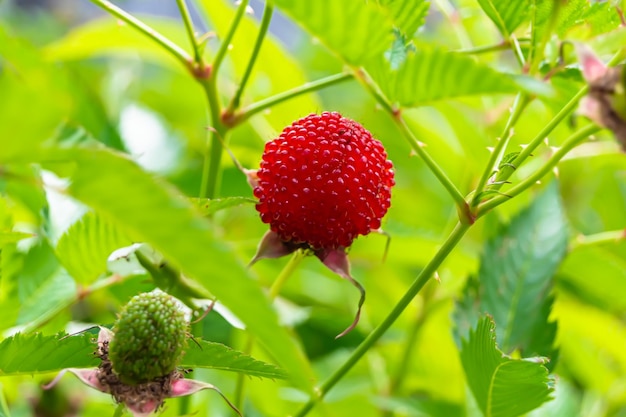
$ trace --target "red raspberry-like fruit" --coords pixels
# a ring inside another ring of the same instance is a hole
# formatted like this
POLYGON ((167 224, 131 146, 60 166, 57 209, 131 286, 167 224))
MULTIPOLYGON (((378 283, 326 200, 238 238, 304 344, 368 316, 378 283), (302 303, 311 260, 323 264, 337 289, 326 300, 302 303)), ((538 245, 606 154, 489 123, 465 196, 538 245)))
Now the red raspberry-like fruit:
POLYGON ((320 115, 312 114, 297 121, 283 130, 279 137, 266 144, 258 173, 258 184, 254 189, 254 195, 260 200, 256 206, 263 222, 268 223, 281 240, 292 246, 326 251, 349 246, 358 235, 366 235, 373 229, 378 229, 390 205, 390 191, 395 182, 393 167, 381 142, 377 140, 359 123, 343 117, 338 112, 325 112, 320 115))

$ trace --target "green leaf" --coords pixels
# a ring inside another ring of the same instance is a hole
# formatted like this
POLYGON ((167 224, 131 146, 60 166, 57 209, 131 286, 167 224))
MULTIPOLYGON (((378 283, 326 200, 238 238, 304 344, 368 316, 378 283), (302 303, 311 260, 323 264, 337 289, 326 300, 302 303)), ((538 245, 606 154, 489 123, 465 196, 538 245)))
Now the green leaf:
POLYGON ((548 321, 552 303, 550 295, 553 285, 553 277, 564 257, 568 242, 568 232, 557 184, 553 182, 531 205, 521 212, 493 238, 486 242, 477 279, 469 281, 465 297, 458 306, 461 311, 456 315, 460 330, 468 327, 466 323, 473 324, 483 312, 491 314, 498 325, 498 343, 506 353, 520 348, 523 355, 548 355, 554 360, 557 353, 552 350, 557 326, 548 321))
POLYGON ((508 38, 515 30, 527 17, 529 6, 528 0, 517 0, 513 1, 509 0, 477 0, 481 7, 487 15, 495 24, 504 37, 508 38))
POLYGON ((476 329, 470 332, 469 340, 463 340, 461 352, 461 361, 466 374, 468 384, 480 408, 486 417, 515 417, 531 411, 550 399, 550 394, 553 390, 551 381, 544 363, 545 358, 513 359, 505 355, 497 348, 495 340, 495 322, 488 316, 484 316, 478 323, 476 329))
POLYGON ((426 16, 429 10, 430 4, 429 0, 378 0, 378 4, 389 14, 393 22, 394 27, 398 29, 403 35, 410 39, 414 36, 417 30, 424 25, 426 16))
POLYGON ((218 211, 247 204, 253 204, 257 202, 253 199, 244 197, 229 197, 225 198, 214 199, 198 198, 192 198, 191 201, 198 209, 203 216, 210 216, 218 211))
MULTIPOLYGON (((120 24, 119 20, 108 15, 100 19, 92 20, 71 30, 62 38, 46 46, 44 50, 45 56, 50 60, 73 60, 82 59, 128 51, 134 53, 139 53, 144 57, 158 62, 165 63, 177 68, 181 65, 163 48, 154 41, 127 24, 120 24)), ((138 16, 142 21, 180 45, 187 45, 186 35, 180 23, 171 19, 142 16, 138 16)))
POLYGON ((59 76, 57 69, 42 60, 38 51, 31 45, 17 38, 0 26, 0 87, 3 102, 12 104, 0 106, 0 137, 4 138, 0 151, 0 161, 5 162, 14 160, 28 154, 32 148, 52 137, 57 127, 69 113, 70 98, 60 86, 64 84, 64 80, 59 76))
POLYGON ((438 100, 481 94, 492 94, 513 93, 520 90, 531 90, 532 94, 538 92, 537 83, 528 83, 526 78, 518 79, 507 74, 501 73, 485 65, 479 63, 465 55, 427 46, 418 46, 415 53, 409 53, 405 62, 397 70, 393 70, 388 61, 381 59, 372 60, 366 67, 370 74, 391 101, 409 107, 421 105, 438 100))
POLYGON ((49 164, 49 169, 62 170, 73 169, 69 174, 70 185, 67 191, 70 195, 93 208, 97 213, 115 223, 135 240, 148 243, 163 255, 172 265, 203 285, 244 322, 251 333, 256 335, 268 351, 285 369, 289 369, 292 380, 301 388, 310 390, 310 381, 308 363, 289 335, 278 323, 278 319, 267 298, 256 282, 250 278, 249 272, 235 256, 231 248, 213 236, 211 224, 200 216, 189 202, 167 185, 156 180, 124 156, 104 149, 80 149, 52 149, 46 156, 55 164, 49 164), (59 165, 59 161, 66 161, 70 164, 59 165))
POLYGON ((85 368, 97 366, 99 361, 94 355, 96 345, 92 334, 84 334, 72 336, 61 334, 53 336, 44 336, 40 333, 30 334, 23 334, 19 333, 4 340, 0 344, 0 376, 30 374, 46 372, 53 372, 68 368, 85 368))
POLYGON ((90 283, 107 271, 107 258, 115 250, 133 243, 118 227, 93 212, 89 212, 71 226, 59 239, 56 249, 57 257, 74 279, 79 282, 85 284, 90 283))
POLYGON ((385 14, 378 12, 373 4, 359 0, 325 0, 307 1, 275 0, 276 5, 285 13, 349 64, 356 65, 363 63, 373 56, 380 56, 392 44, 392 24, 385 14))
POLYGON ((284 379, 288 377, 287 373, 274 365, 257 360, 241 352, 232 349, 222 344, 203 340, 190 341, 180 365, 181 367, 201 368, 206 368, 236 372, 259 377, 277 379, 284 379))
POLYGON ((568 230, 558 190, 558 186, 555 181, 523 211, 497 236, 486 243, 478 276, 481 286, 481 308, 493 316, 500 329, 498 333, 498 342, 504 351, 510 351, 517 347, 524 347, 532 334, 533 327, 548 318, 542 312, 542 306, 546 303, 553 284, 553 277, 565 255, 568 242, 568 230))
POLYGON ((33 237, 34 235, 30 233, 26 233, 17 231, 0 231, 0 247, 4 246, 5 244, 18 242, 23 239, 33 237))

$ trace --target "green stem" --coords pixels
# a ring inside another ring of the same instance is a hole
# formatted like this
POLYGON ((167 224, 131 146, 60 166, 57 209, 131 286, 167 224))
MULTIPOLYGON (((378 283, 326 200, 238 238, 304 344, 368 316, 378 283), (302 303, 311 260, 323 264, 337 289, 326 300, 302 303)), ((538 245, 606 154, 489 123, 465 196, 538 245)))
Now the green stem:
MULTIPOLYGON (((305 253, 301 250, 297 250, 292 256, 273 283, 269 290, 269 296, 270 300, 274 300, 278 295, 286 282, 300 264, 305 257, 305 253)), ((235 390, 234 404, 238 409, 242 409, 245 384, 247 376, 241 373, 239 373, 237 380, 235 390)), ((250 355, 255 343, 255 338, 249 334, 243 353, 250 355)))
POLYGON ((121 20, 127 23, 160 45, 170 53, 185 66, 191 70, 193 70, 193 59, 189 54, 176 44, 163 35, 133 16, 106 0, 90 0, 95 4, 121 20))
POLYGON ((495 147, 477 185, 471 204, 471 208, 473 209, 480 203, 481 195, 485 188, 489 179, 497 168, 503 154, 507 147, 511 137, 510 131, 517 122, 523 111, 530 101, 527 96, 526 96, 519 92, 515 100, 508 119, 497 142, 495 147))
POLYGON ((463 49, 458 50, 457 52, 465 54, 479 54, 493 52, 510 49, 511 43, 505 40, 497 44, 491 45, 480 46, 463 49))
POLYGON ((230 44, 238 27, 240 22, 244 15, 249 2, 249 0, 242 0, 239 4, 236 12, 232 22, 227 33, 222 42, 219 49, 214 58, 212 67, 213 69, 213 76, 214 78, 228 50, 230 44))
POLYGON ((529 51, 528 60, 527 58, 528 67, 526 72, 532 75, 538 70, 540 62, 541 62, 545 48, 549 41, 557 21, 562 1, 555 1, 553 7, 552 12, 547 25, 544 29, 543 35, 537 43, 536 20, 536 7, 533 11, 532 16, 532 40, 529 51))
POLYGON ((626 239, 626 229, 622 229, 620 230, 608 231, 595 234, 587 235, 579 234, 570 244, 570 249, 574 249, 582 247, 592 246, 606 244, 611 244, 619 242, 626 239))
POLYGON ((306 93, 318 90, 352 79, 353 75, 349 73, 338 73, 315 81, 306 83, 302 85, 262 100, 242 109, 227 120, 229 126, 235 126, 245 121, 255 114, 260 112, 285 101, 306 93))
POLYGON ((402 116, 398 117, 393 117, 405 137, 408 141, 411 147, 420 157, 426 164, 442 185, 444 186, 455 202, 460 212, 464 212, 467 204, 463 196, 458 189, 446 174, 425 150, 408 126, 402 116))
POLYGON ((255 63, 260 52, 261 47, 268 30, 272 17, 274 8, 272 1, 266 0, 263 14, 258 34, 251 55, 239 86, 230 103, 226 110, 226 114, 230 114, 239 107, 241 98, 246 85, 252 72, 255 63))
POLYGON ((492 209, 509 200, 532 186, 544 176, 550 172, 567 153, 591 135, 602 129, 596 125, 590 124, 571 135, 557 151, 536 171, 531 175, 507 191, 506 195, 501 194, 480 205, 477 214, 479 218, 492 209))
MULTIPOLYGON (((557 126, 568 115, 575 109, 580 99, 587 93, 588 88, 586 86, 579 90, 576 94, 535 137, 520 153, 511 164, 511 166, 507 165, 502 167, 499 173, 499 178, 503 181, 508 180, 513 173, 532 153, 557 126)), ((499 190, 502 186, 502 184, 494 184, 490 189, 499 190)))
POLYGON ((345 363, 340 367, 322 384, 316 390, 316 396, 310 398, 308 402, 293 417, 304 417, 352 368, 374 345, 385 333, 397 319, 423 287, 441 264, 459 242, 469 228, 469 224, 459 222, 437 253, 419 274, 413 283, 404 295, 398 302, 389 314, 368 336, 352 353, 345 363))
MULTIPOLYGON (((221 160, 223 149, 223 142, 225 142, 228 129, 220 123, 219 110, 216 112, 211 110, 213 125, 209 132, 207 152, 205 152, 199 197, 212 199, 217 197, 219 193, 219 186, 221 178, 221 160)), ((213 94, 207 93, 208 97, 213 94)))
POLYGON ((195 35, 193 25, 189 11, 185 0, 177 0, 177 4, 180 12, 192 47, 194 52, 194 61, 200 68, 204 67, 202 59, 202 55, 198 46, 195 35))
POLYGON ((375 99, 391 116, 398 126, 414 152, 423 160, 431 171, 452 197, 457 206, 459 214, 463 222, 473 223, 469 216, 468 206, 463 196, 454 184, 448 177, 444 171, 424 149, 422 145, 417 139, 398 110, 394 108, 390 102, 380 90, 378 86, 364 70, 359 68, 354 70, 356 77, 372 95, 375 99))

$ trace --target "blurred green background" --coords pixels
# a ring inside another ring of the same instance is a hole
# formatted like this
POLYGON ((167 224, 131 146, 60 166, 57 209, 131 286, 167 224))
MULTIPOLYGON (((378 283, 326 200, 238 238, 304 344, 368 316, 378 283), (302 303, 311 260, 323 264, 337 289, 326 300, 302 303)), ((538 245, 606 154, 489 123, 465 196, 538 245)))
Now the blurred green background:
MULTIPOLYGON (((485 243, 494 237, 549 184, 556 182, 570 243, 553 281, 554 304, 550 318, 557 322, 556 399, 530 414, 537 416, 626 416, 626 240, 587 242, 576 237, 626 228, 626 160, 608 132, 572 151, 550 178, 479 220, 438 270, 439 281, 431 280, 387 334, 310 415, 329 416, 375 416, 390 408, 396 416, 441 416, 476 415, 454 339, 454 304, 465 295, 467 278, 478 274, 485 243), (389 390, 403 371, 402 383, 389 390)), ((68 132, 79 127, 105 145, 129 154, 140 166, 192 198, 198 196, 208 124, 206 99, 201 88, 187 72, 152 42, 86 1, 11 2, 0 2, 0 145, 10 155, 13 144, 31 141, 33 137, 54 137, 61 121, 68 132)), ((444 240, 458 219, 452 199, 419 158, 415 157, 393 121, 357 82, 349 81, 319 92, 303 95, 258 114, 232 132, 228 147, 244 167, 257 168, 264 144, 294 120, 312 112, 337 111, 360 122, 383 142, 397 171, 392 206, 382 225, 392 238, 389 254, 383 263, 385 237, 374 235, 358 238, 350 250, 353 274, 367 290, 367 299, 358 328, 343 339, 333 338, 352 321, 358 299, 355 289, 325 269, 315 257, 307 258, 285 285, 276 304, 282 321, 296 334, 320 381, 325 379, 387 314, 444 240)), ((15 165, 30 182, 14 182, 0 173, 0 218, 4 230, 17 230, 38 236, 2 247, 2 277, 0 281, 0 329, 5 337, 26 326, 42 313, 36 309, 43 290, 73 291, 85 284, 51 277, 60 265, 53 252, 58 239, 86 209, 55 191, 55 176, 15 165), (11 299, 6 277, 14 274, 24 283, 19 300, 11 299)), ((497 137, 501 134, 513 96, 497 95, 439 101, 403 112, 413 132, 464 194, 475 188, 497 137)), ((342 64, 328 49, 277 12, 244 97, 245 105, 342 70, 342 64)), ((113 402, 107 395, 93 393, 69 377, 57 390, 43 392, 39 386, 52 375, 1 378, 0 414, 15 416, 111 415, 113 402)), ((416 34, 416 40, 453 50, 497 43, 501 36, 475 0, 433 1, 425 26, 416 34)), ((60 330, 75 331, 88 323, 111 324, 121 305, 139 291, 154 288, 146 274, 137 273, 122 283, 94 292, 30 329, 52 334, 60 330)), ((266 228, 250 203, 218 212, 213 220, 217 236, 245 263, 251 258, 266 228)), ((562 73, 552 81, 557 96, 533 102, 517 123, 510 150, 529 142, 584 83, 579 74, 562 73)), ((620 30, 617 15, 591 15, 568 19, 549 41, 545 72, 556 64, 559 39, 591 41, 603 58, 615 50, 600 36, 620 30)), ((293 412, 306 396, 283 382, 251 378, 247 383, 246 416, 283 416, 293 412)), ((254 15, 247 15, 234 38, 218 85, 225 101, 232 95, 246 65, 263 5, 253 1, 254 15)), ((174 2, 121 1, 117 3, 186 48, 188 42, 174 2)), ((197 30, 224 34, 235 11, 231 1, 219 0, 191 4, 197 30)), ((213 312, 204 322, 204 337, 243 350, 247 336, 213 312)), ((584 119, 572 115, 549 136, 548 143, 512 178, 513 182, 533 171, 584 119)), ((253 196, 245 178, 224 153, 220 196, 253 196)), ((201 393, 189 400, 199 415, 227 415, 227 409, 214 393, 201 393)), ((260 286, 269 287, 288 260, 263 260, 252 268, 260 286)), ((477 59, 501 70, 520 71, 510 50, 481 54, 477 59)), ((219 386, 227 396, 232 395, 237 375, 201 369, 195 376, 219 386)), ((177 415, 179 400, 168 400, 164 415, 177 415)), ((210 36, 205 55, 212 58, 219 43, 210 36)), ((270 361, 263 349, 256 347, 253 356, 270 361)), ((220 262, 208 252, 206 262, 220 262)))

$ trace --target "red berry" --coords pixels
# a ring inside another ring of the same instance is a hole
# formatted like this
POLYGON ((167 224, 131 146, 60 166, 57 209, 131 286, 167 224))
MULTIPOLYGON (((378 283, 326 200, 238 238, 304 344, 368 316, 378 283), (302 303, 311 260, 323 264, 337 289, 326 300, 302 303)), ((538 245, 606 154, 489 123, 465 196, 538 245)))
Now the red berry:
POLYGON ((325 112, 320 115, 312 114, 297 121, 283 130, 279 137, 267 143, 258 172, 258 184, 254 189, 254 194, 259 200, 256 206, 263 222, 269 223, 272 231, 278 234, 281 240, 294 246, 310 248, 316 250, 330 250, 349 246, 358 235, 366 235, 373 229, 378 229, 390 205, 390 191, 394 183, 393 166, 381 142, 377 140, 361 125, 334 112, 325 112))

